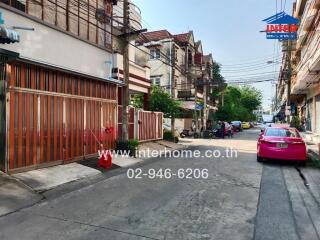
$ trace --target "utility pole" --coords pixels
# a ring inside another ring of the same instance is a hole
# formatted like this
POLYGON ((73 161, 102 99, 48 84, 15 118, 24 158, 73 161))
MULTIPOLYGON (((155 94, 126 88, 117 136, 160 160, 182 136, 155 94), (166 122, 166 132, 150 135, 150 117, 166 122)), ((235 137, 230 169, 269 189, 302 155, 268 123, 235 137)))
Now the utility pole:
MULTIPOLYGON (((287 107, 289 111, 289 108, 291 112, 291 110, 290 107, 291 107, 290 95, 291 93, 291 80, 292 74, 291 57, 291 53, 292 49, 291 42, 292 41, 288 40, 287 61, 288 65, 287 82, 287 107)), ((291 113, 288 115, 287 116, 287 123, 290 123, 290 117, 291 113)))
POLYGON ((122 103, 122 134, 121 139, 126 142, 129 138, 128 133, 128 126, 129 104, 130 97, 129 94, 129 78, 130 74, 129 63, 129 48, 130 42, 137 38, 140 34, 147 31, 147 29, 133 30, 130 25, 130 0, 123 0, 123 24, 122 33, 118 37, 120 41, 121 48, 123 56, 123 74, 124 80, 123 78, 124 85, 122 88, 122 97, 121 95, 122 103))
POLYGON ((204 128, 205 129, 206 129, 207 117, 207 101, 208 95, 207 97, 208 93, 208 86, 207 82, 208 80, 206 77, 205 81, 206 79, 206 83, 204 83, 204 94, 203 92, 204 97, 203 110, 203 121, 202 125, 204 128))
MULTIPOLYGON (((171 95, 172 99, 175 99, 175 68, 176 58, 175 60, 176 55, 176 51, 174 42, 172 39, 173 43, 171 45, 171 69, 172 67, 171 74, 171 95)), ((173 137, 175 134, 175 119, 172 115, 171 117, 171 130, 173 137)))
POLYGON ((129 19, 129 4, 128 0, 123 0, 123 34, 122 45, 123 63, 123 67, 124 85, 122 88, 122 140, 127 141, 129 137, 128 136, 128 127, 129 97, 129 71, 130 73, 129 66, 129 41, 128 36, 130 24, 129 19))

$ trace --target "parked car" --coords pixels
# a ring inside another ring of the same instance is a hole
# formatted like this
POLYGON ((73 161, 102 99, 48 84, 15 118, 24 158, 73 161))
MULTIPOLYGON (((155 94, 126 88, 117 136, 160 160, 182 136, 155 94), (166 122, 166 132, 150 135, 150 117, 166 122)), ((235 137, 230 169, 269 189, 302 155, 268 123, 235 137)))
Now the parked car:
POLYGON ((268 127, 262 131, 258 139, 257 148, 257 161, 261 162, 265 159, 270 159, 289 160, 300 161, 300 163, 305 164, 307 159, 307 148, 305 143, 299 133, 297 129, 293 128, 285 127, 268 127))
POLYGON ((242 126, 243 129, 250 129, 251 127, 250 123, 248 122, 242 122, 241 126, 242 126))
POLYGON ((273 122, 264 122, 259 126, 261 130, 263 130, 267 128, 268 127, 272 127, 273 126, 273 122))
POLYGON ((242 125, 241 121, 232 121, 231 123, 233 127, 234 127, 236 131, 242 131, 242 125))

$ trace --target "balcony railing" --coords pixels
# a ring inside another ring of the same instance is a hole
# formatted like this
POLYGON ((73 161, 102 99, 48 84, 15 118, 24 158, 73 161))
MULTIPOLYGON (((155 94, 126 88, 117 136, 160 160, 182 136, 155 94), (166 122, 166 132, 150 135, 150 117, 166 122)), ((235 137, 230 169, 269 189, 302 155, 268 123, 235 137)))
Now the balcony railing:
POLYGON ((88 7, 93 4, 90 0, 84 1, 80 4, 76 1, 61 1, 47 0, 45 5, 41 0, 2 0, 0 3, 10 6, 42 21, 47 24, 54 26, 70 33, 80 38, 104 47, 111 48, 111 19, 113 6, 111 1, 103 1, 99 0, 96 7, 88 7))

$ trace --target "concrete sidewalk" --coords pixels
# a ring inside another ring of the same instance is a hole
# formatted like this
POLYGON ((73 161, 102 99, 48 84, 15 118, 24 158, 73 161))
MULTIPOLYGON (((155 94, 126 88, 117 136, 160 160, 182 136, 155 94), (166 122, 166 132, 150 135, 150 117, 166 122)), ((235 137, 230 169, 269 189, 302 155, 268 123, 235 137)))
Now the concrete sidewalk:
POLYGON ((2 216, 16 211, 21 209, 32 205, 42 200, 42 196, 33 191, 32 189, 26 186, 16 179, 12 178, 12 177, 0 172, 0 216, 2 216))
POLYGON ((43 192, 64 184, 86 178, 101 174, 101 172, 95 169, 88 167, 82 165, 78 163, 69 163, 71 164, 60 165, 52 167, 34 170, 26 172, 11 175, 18 179, 25 184, 34 190, 38 192, 43 192))
POLYGON ((317 139, 314 135, 309 133, 303 132, 301 132, 301 135, 305 142, 306 142, 307 146, 308 153, 309 157, 313 159, 314 160, 318 160, 320 161, 319 153, 319 149, 317 144, 316 144, 318 140, 317 139))

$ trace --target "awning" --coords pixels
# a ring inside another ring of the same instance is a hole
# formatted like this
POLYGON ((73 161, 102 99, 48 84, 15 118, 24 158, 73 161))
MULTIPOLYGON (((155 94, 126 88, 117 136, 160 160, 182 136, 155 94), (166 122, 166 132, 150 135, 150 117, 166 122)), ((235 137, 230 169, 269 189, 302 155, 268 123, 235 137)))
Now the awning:
POLYGON ((20 42, 20 37, 19 33, 14 30, 3 27, 5 26, 0 26, 0 43, 3 44, 8 44, 20 42))

